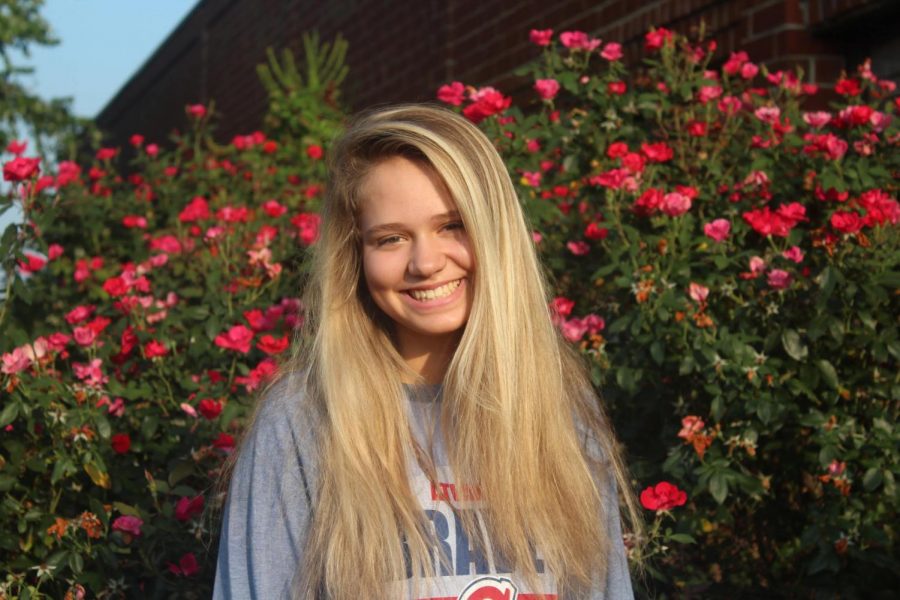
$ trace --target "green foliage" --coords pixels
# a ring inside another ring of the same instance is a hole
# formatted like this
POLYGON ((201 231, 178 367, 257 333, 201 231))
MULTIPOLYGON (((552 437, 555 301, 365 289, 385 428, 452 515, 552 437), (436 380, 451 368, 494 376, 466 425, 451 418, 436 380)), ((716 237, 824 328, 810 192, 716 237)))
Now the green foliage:
POLYGON ((298 67, 291 49, 283 48, 280 61, 271 47, 267 51, 267 63, 257 67, 257 72, 269 95, 269 110, 265 120, 266 129, 274 134, 278 141, 302 151, 306 146, 330 141, 335 132, 335 124, 341 122, 345 113, 340 102, 340 88, 348 73, 348 68, 345 64, 347 41, 338 34, 333 42, 320 43, 318 33, 312 32, 303 35, 303 53, 305 60, 303 67, 298 67))
MULTIPOLYGON (((645 553, 655 593, 713 595, 838 593, 852 598, 898 589, 897 523, 900 431, 895 425, 900 404, 898 279, 900 272, 896 175, 900 170, 899 136, 890 82, 879 82, 864 63, 857 78, 846 77, 837 89, 852 90, 832 110, 830 123, 819 126, 799 107, 804 95, 815 93, 791 73, 770 73, 739 57, 731 57, 719 71, 708 71, 711 57, 705 44, 677 38, 647 60, 647 72, 630 81, 622 63, 579 50, 547 46, 541 60, 519 73, 560 84, 536 113, 513 108, 481 122, 511 168, 560 298, 555 302, 564 335, 582 347, 630 455, 632 470, 642 488, 665 478, 687 491, 687 505, 658 509, 645 553), (719 218, 729 226, 724 235, 704 232, 719 218), (605 318, 605 330, 590 324, 605 318)), ((471 115, 483 110, 492 90, 472 90, 462 112, 471 115)), ((658 499, 642 495, 646 508, 657 510, 658 499)))
MULTIPOLYGON (((523 74, 560 83, 534 110, 512 107, 498 90, 457 87, 441 91, 491 136, 510 168, 558 296, 553 303, 562 333, 582 350, 629 453, 635 478, 652 519, 647 544, 628 545, 647 562, 646 594, 682 597, 837 594, 857 598, 897 589, 898 426, 900 337, 898 333, 898 128, 886 86, 865 69, 839 83, 846 96, 821 126, 799 108, 805 89, 789 74, 771 74, 738 57, 711 73, 707 46, 653 33, 660 49, 633 80, 619 61, 551 44, 523 74)), ((306 248, 315 238, 324 170, 319 154, 344 123, 336 91, 345 74, 343 40, 321 47, 306 38, 307 62, 302 72, 288 53, 259 69, 272 101, 266 131, 237 137, 225 148, 210 142, 210 109, 194 106, 191 132, 167 152, 143 144, 128 175, 116 172, 111 149, 40 191, 34 176, 17 183, 13 196, 33 223, 1 239, 21 263, 0 326, 0 428, 0 500, 2 593, 11 597, 59 597, 84 587, 90 595, 206 597, 212 579, 218 522, 200 515, 198 503, 214 514, 222 499, 212 486, 254 395, 297 322, 306 248), (45 266, 21 253, 26 244, 53 257, 45 266)))

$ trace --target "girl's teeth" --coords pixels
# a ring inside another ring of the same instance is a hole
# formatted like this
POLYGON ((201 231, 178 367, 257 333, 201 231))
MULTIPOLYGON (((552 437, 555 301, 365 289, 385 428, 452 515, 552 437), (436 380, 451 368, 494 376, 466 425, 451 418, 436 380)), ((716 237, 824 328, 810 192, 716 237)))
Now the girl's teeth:
POLYGON ((457 289, 461 282, 461 280, 457 280, 431 290, 409 290, 410 295, 417 300, 424 301, 439 299, 447 296, 457 289))

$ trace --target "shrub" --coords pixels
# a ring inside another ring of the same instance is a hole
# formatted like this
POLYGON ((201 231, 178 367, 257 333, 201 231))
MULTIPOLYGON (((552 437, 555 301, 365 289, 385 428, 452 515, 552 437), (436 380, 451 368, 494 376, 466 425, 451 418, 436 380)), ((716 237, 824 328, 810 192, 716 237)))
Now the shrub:
MULTIPOLYGON (((563 335, 583 350, 630 455, 642 502, 651 515, 647 592, 668 594, 761 593, 795 595, 816 587, 851 595, 896 588, 896 558, 898 357, 897 130, 891 83, 876 80, 867 67, 837 83, 842 99, 831 113, 801 112, 800 99, 816 92, 791 73, 769 73, 739 53, 711 71, 712 47, 656 30, 648 34, 648 70, 628 75, 617 47, 576 32, 532 32, 532 40, 544 46, 542 58, 522 72, 534 78, 537 109, 524 111, 498 90, 449 84, 438 93, 491 135, 510 166, 559 296, 551 304, 563 335)), ((302 283, 305 250, 316 238, 324 152, 343 119, 334 84, 344 77, 341 48, 315 50, 303 78, 285 58, 262 70, 274 107, 267 122, 285 137, 255 131, 221 147, 210 140, 211 107, 188 106, 190 132, 165 150, 134 136, 137 157, 125 172, 116 169, 117 149, 102 148, 88 164, 63 163, 48 177, 23 158, 4 165, 16 187, 4 203, 22 202, 27 223, 3 234, 0 252, 10 269, 9 298, 0 310, 3 398, 0 416, 1 563, 6 596, 121 595, 206 597, 211 587, 218 525, 202 516, 221 501, 210 488, 240 429, 252 394, 273 370, 303 312, 296 298, 302 283)))
POLYGON ((647 69, 628 75, 617 43, 602 44, 579 32, 532 32, 532 40, 543 47, 541 59, 520 72, 532 79, 540 110, 523 112, 498 90, 467 88, 458 81, 441 88, 437 96, 483 124, 512 170, 559 295, 553 304, 562 334, 583 349, 630 455, 634 474, 647 509, 655 512, 647 555, 651 589, 707 594, 777 592, 797 596, 812 588, 853 597, 897 589, 898 428, 896 422, 900 396, 898 320, 898 208, 896 180, 900 159, 894 83, 877 79, 865 62, 854 76, 843 76, 834 88, 839 99, 831 111, 802 111, 801 102, 819 93, 815 86, 801 83, 802 74, 767 71, 739 51, 713 69, 714 42, 688 40, 659 28, 646 35, 647 69))
MULTIPOLYGON (((62 162, 55 174, 45 175, 24 157, 7 163, 16 196, 22 202, 27 223, 6 232, 3 252, 27 242, 8 281, 12 295, 4 307, 3 340, 0 484, 5 499, 0 505, 0 564, 5 574, 0 596, 76 595, 85 588, 93 596, 210 597, 218 523, 204 517, 220 502, 212 488, 224 458, 233 447, 250 399, 276 367, 303 315, 297 296, 302 284, 305 251, 317 236, 317 205, 324 173, 322 150, 340 126, 340 105, 321 87, 299 85, 291 93, 315 128, 292 125, 290 140, 255 131, 221 147, 211 141, 211 108, 199 104, 185 108, 190 130, 167 150, 136 135, 131 140, 136 157, 124 172, 117 168, 118 149, 101 147, 88 165, 62 162)), ((272 58, 268 66, 280 73, 270 92, 288 78, 297 84, 297 70, 272 58)), ((327 82, 328 73, 317 70, 310 79, 327 82)))

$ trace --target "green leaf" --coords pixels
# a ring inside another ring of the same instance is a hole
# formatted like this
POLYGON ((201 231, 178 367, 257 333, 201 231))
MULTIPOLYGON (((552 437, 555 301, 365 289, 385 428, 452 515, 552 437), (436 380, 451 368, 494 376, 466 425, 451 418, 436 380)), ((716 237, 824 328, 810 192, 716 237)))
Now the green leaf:
POLYGON ((650 348, 650 354, 652 358, 657 365, 662 365, 665 358, 665 354, 663 345, 660 340, 656 340, 651 343, 650 348))
POLYGON ((696 540, 691 535, 683 533, 676 533, 669 536, 668 535, 668 539, 672 541, 684 544, 695 544, 696 540))
POLYGON ((140 517, 141 515, 140 511, 136 508, 130 505, 117 501, 113 502, 113 506, 116 510, 122 514, 132 516, 140 517))
POLYGON ((84 566, 84 562, 81 554, 76 551, 71 551, 69 555, 68 565, 72 572, 77 575, 80 574, 84 566))
POLYGON ((808 347, 802 342, 799 334, 794 329, 786 329, 782 335, 782 343, 785 350, 790 357, 798 361, 804 361, 808 355, 808 347))
POLYGON ((157 415, 152 415, 145 418, 141 426, 141 435, 143 439, 148 440, 152 439, 158 427, 159 419, 157 415))
POLYGON ((2 412, 0 412, 0 427, 4 427, 14 421, 17 417, 19 413, 19 403, 11 400, 4 408, 2 412))
POLYGON ((879 467, 870 467, 863 476, 863 486, 866 491, 872 491, 878 488, 882 484, 883 478, 883 470, 879 467))
POLYGON ((827 384, 831 387, 835 389, 839 388, 839 383, 837 373, 833 365, 827 359, 821 359, 815 362, 819 370, 822 374, 827 384))
POLYGON ((728 495, 728 483, 724 472, 719 471, 713 474, 709 481, 709 491, 718 504, 722 504, 728 495))
POLYGON ((168 482, 170 486, 174 486, 194 472, 194 466, 192 462, 188 461, 178 461, 171 470, 168 477, 168 482))

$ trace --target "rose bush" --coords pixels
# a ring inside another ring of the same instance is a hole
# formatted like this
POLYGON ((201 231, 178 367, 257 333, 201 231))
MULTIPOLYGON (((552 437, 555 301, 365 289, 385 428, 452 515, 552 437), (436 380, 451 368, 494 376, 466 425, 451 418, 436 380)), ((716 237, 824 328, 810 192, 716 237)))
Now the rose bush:
MULTIPOLYGON (((9 227, 0 250, 9 263, 9 297, 0 316, 2 406, 0 410, 0 566, 0 597, 209 597, 214 569, 219 498, 213 485, 255 393, 273 372, 303 314, 298 299, 306 250, 318 233, 317 202, 323 188, 323 151, 341 124, 342 110, 324 72, 314 86, 295 85, 287 101, 302 105, 311 129, 296 121, 283 137, 258 131, 236 137, 226 146, 215 145, 210 134, 213 107, 201 105, 186 106, 187 132, 167 148, 132 136, 134 160, 121 171, 116 148, 101 148, 84 163, 64 162, 53 170, 26 156, 5 159, 4 177, 15 186, 3 203, 21 202, 26 223, 9 227)), ((267 68, 296 83, 298 72, 272 58, 267 68)))
POLYGON ((554 308, 563 334, 582 348, 631 457, 632 472, 645 490, 640 497, 651 518, 647 587, 658 593, 709 595, 838 593, 849 596, 888 594, 900 586, 896 539, 900 380, 898 204, 896 198, 900 137, 894 83, 877 79, 867 62, 835 85, 838 100, 829 112, 802 109, 819 91, 794 72, 771 72, 741 52, 716 60, 714 41, 692 41, 659 28, 646 35, 646 68, 628 74, 617 42, 604 44, 579 32, 531 31, 531 41, 543 49, 541 59, 519 72, 534 81, 536 112, 494 101, 492 115, 483 115, 483 91, 454 81, 437 94, 454 88, 463 115, 473 107, 512 171, 558 293, 554 308), (583 328, 583 315, 599 318, 605 327, 583 328))
MULTIPOLYGON (((851 595, 897 588, 896 559, 898 358, 897 123, 893 87, 864 68, 837 83, 842 100, 830 111, 803 111, 799 102, 817 92, 792 73, 770 73, 740 52, 713 64, 713 47, 656 29, 647 36, 648 68, 628 74, 619 45, 576 32, 531 31, 542 56, 522 73, 533 79, 533 106, 517 107, 501 90, 448 83, 437 96, 482 126, 507 159, 557 292, 551 311, 564 337, 582 348, 630 455, 637 488, 652 525, 643 551, 650 577, 638 584, 656 595, 806 594, 815 587, 851 595)), ((303 314, 296 297, 302 284, 305 249, 316 240, 324 154, 343 117, 337 97, 343 45, 320 51, 312 44, 310 67, 326 77, 303 77, 289 60, 271 58, 261 72, 272 101, 268 132, 250 132, 221 147, 210 140, 214 106, 187 106, 188 132, 167 149, 133 135, 134 162, 119 171, 117 148, 101 149, 90 159, 48 166, 5 156, 13 192, 3 203, 21 202, 27 223, 7 229, 0 242, 11 297, 0 310, 0 493, 2 594, 13 597, 209 596, 215 558, 215 477, 239 433, 254 393, 273 372, 303 314)))

